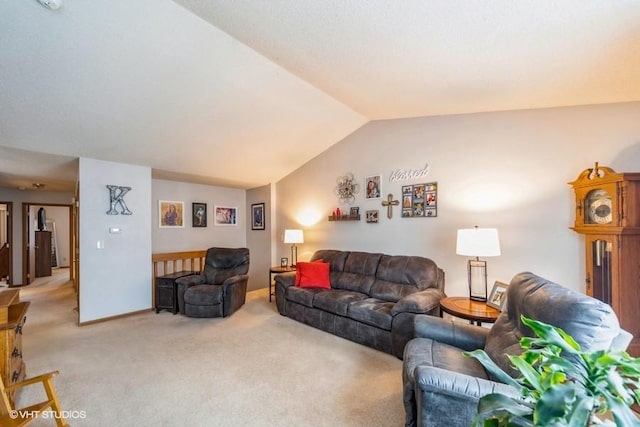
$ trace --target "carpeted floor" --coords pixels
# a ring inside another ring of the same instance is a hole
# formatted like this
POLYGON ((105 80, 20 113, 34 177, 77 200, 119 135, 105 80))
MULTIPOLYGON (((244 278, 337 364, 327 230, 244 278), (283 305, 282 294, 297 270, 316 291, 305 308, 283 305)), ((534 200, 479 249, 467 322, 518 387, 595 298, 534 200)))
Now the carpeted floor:
MULTIPOLYGON (((63 409, 80 418, 68 420, 74 426, 398 426, 403 425, 404 415, 402 404, 401 361, 392 356, 334 336, 280 316, 273 303, 269 303, 266 289, 249 293, 246 305, 231 317, 222 319, 193 319, 163 311, 158 314, 152 312, 82 327, 76 327, 75 295, 69 281, 22 288, 21 299, 31 301, 23 336, 23 351, 29 377, 54 369, 62 372, 55 381, 63 409)), ((18 403, 24 405, 43 394, 32 388, 21 395, 18 403)), ((54 425, 50 420, 36 420, 35 426, 54 425)))

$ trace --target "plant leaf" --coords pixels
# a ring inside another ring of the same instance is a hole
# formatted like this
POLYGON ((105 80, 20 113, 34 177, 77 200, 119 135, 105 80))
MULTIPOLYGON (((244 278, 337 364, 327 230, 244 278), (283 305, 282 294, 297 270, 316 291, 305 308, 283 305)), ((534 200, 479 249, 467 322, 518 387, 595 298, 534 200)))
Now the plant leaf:
POLYGON ((523 388, 517 381, 505 372, 487 355, 485 351, 480 349, 481 350, 475 350, 471 352, 464 352, 463 354, 467 356, 472 357, 478 360, 484 367, 488 371, 496 378, 501 382, 512 386, 519 390, 523 388))

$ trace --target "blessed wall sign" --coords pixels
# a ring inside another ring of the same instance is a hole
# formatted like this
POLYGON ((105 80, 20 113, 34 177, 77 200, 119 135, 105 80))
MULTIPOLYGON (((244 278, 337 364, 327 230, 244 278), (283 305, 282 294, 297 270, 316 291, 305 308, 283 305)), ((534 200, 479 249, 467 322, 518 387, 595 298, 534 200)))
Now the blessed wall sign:
POLYGON ((429 172, 429 165, 425 164, 424 168, 420 169, 397 169, 391 172, 389 176, 389 182, 395 182, 408 180, 416 178, 422 178, 427 176, 429 172))

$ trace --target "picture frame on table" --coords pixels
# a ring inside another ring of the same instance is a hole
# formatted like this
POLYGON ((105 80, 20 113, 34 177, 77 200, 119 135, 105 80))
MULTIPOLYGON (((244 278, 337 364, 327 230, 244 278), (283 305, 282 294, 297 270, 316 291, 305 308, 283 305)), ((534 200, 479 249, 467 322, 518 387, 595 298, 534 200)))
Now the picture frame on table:
POLYGON ((207 204, 203 203, 193 202, 192 205, 192 227, 207 227, 207 204))
POLYGON ((158 206, 159 228, 184 228, 184 202, 180 201, 175 201, 159 200, 158 206))
POLYGON ((509 285, 502 282, 496 281, 494 284, 486 303, 489 306, 498 310, 502 311, 505 306, 507 299, 507 289, 509 285))
POLYGON ((282 257, 281 260, 281 267, 283 268, 287 268, 288 266, 288 258, 286 257, 282 257))
POLYGON ((252 230, 265 230, 265 203, 251 204, 252 222, 252 230))

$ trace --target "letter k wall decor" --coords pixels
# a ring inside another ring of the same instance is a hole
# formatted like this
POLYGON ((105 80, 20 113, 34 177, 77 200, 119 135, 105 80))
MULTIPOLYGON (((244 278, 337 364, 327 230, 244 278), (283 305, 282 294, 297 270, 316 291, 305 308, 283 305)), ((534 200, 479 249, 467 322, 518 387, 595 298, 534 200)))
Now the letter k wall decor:
POLYGON ((120 214, 125 215, 132 215, 132 212, 128 208, 124 200, 124 196, 131 190, 131 187, 110 185, 106 185, 109 191, 110 203, 110 209, 106 213, 109 215, 116 215, 120 214), (120 213, 116 208, 118 205, 120 208, 120 213))

